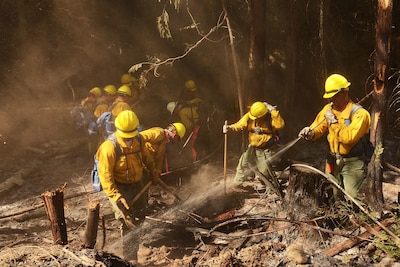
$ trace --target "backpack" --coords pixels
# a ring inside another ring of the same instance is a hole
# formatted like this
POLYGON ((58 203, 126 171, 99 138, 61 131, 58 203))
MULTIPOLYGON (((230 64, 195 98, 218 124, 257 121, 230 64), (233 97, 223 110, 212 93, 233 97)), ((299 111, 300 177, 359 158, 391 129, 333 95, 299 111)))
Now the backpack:
POLYGON ((115 128, 114 122, 112 118, 112 113, 109 111, 102 113, 102 115, 97 119, 96 123, 98 128, 103 129, 102 133, 103 132, 105 139, 107 139, 107 137, 114 133, 116 129, 115 128))
MULTIPOLYGON (((371 158, 373 154, 375 149, 371 142, 370 143, 369 134, 365 134, 360 140, 351 150, 349 154, 351 155, 355 155, 364 154, 368 160, 371 158)), ((350 125, 352 116, 358 109, 362 108, 362 106, 356 103, 352 106, 350 113, 349 118, 345 120, 346 126, 350 125)))
MULTIPOLYGON (((99 163, 96 157, 96 154, 94 154, 94 166, 90 174, 93 187, 94 190, 98 192, 102 191, 102 187, 100 181, 100 179, 98 173, 98 163, 99 163)), ((107 138, 107 140, 110 140, 113 144, 116 151, 116 158, 115 160, 116 162, 123 153, 120 147, 117 142, 116 135, 112 135, 107 138)), ((142 143, 141 138, 139 134, 135 137, 138 141, 141 149, 142 143)))

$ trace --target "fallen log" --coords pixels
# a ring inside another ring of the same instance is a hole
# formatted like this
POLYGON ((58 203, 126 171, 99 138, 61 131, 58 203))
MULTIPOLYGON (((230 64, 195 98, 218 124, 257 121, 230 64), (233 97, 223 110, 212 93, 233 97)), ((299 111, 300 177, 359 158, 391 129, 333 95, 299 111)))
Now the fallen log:
MULTIPOLYGON (((363 241, 371 237, 371 236, 375 234, 371 231, 366 231, 362 233, 349 239, 334 246, 325 251, 324 250, 324 255, 332 257, 344 251, 349 249, 363 241)), ((396 222, 396 219, 393 217, 381 221, 383 222, 380 223, 386 227, 396 222)), ((378 231, 382 229, 380 225, 375 225, 373 228, 374 231, 378 231)))
POLYGON ((34 162, 20 170, 12 176, 10 177, 0 184, 0 195, 4 195, 5 192, 9 190, 14 188, 15 186, 19 186, 19 187, 25 184, 25 180, 24 179, 36 170, 37 170, 39 165, 37 162, 34 162))
MULTIPOLYGON (((21 215, 32 211, 35 210, 40 209, 44 207, 44 203, 42 203, 37 205, 36 205, 26 209, 20 210, 17 211, 12 213, 1 215, 0 216, 0 220, 21 215)), ((88 195, 93 194, 98 192, 93 190, 92 191, 86 192, 79 192, 74 194, 68 195, 64 197, 64 200, 71 199, 77 197, 83 196, 84 195, 88 195)), ((27 215, 27 216, 16 220, 28 220, 33 218, 37 218, 36 214, 35 216, 27 215)), ((40 214, 45 215, 45 211, 43 209, 43 213, 40 214)))

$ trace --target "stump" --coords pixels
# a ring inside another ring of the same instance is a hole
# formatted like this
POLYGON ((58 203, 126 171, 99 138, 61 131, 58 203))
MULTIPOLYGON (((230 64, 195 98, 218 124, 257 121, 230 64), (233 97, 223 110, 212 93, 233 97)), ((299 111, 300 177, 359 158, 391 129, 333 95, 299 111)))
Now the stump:
POLYGON ((42 198, 44 201, 46 212, 51 223, 53 238, 55 244, 59 244, 64 245, 68 243, 66 225, 64 213, 64 191, 66 184, 64 186, 54 191, 47 191, 42 194, 42 198))
POLYGON ((293 210, 297 206, 310 207, 310 205, 319 207, 324 204, 328 204, 329 200, 331 197, 331 185, 324 177, 305 168, 291 166, 289 172, 289 181, 285 198, 285 203, 293 210))
POLYGON ((89 202, 88 207, 88 213, 85 231, 85 235, 84 236, 85 238, 83 246, 87 248, 91 248, 93 249, 96 243, 98 228, 99 218, 100 204, 100 200, 98 199, 94 199, 89 202))

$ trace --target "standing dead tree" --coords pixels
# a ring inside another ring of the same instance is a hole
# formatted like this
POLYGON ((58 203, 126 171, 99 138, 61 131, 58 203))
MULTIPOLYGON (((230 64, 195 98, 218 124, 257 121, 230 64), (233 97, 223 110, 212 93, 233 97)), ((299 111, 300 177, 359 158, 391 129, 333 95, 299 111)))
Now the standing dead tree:
POLYGON ((383 202, 382 184, 383 176, 382 166, 383 154, 384 119, 386 107, 386 101, 388 93, 387 84, 389 68, 390 54, 390 42, 392 22, 392 10, 393 4, 392 0, 378 0, 378 6, 376 26, 376 47, 374 65, 374 87, 373 100, 371 114, 371 119, 370 140, 375 147, 375 151, 368 166, 366 193, 366 200, 371 208, 378 212, 382 212, 383 202))

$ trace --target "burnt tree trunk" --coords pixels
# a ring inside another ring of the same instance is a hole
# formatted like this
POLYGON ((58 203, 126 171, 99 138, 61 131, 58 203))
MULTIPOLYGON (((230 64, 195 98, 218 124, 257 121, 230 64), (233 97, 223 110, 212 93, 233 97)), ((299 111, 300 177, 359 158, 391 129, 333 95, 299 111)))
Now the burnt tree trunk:
POLYGON ((54 191, 47 191, 42 194, 42 198, 44 201, 46 212, 51 223, 52 232, 54 243, 64 245, 68 243, 66 225, 64 213, 64 194, 65 184, 64 186, 54 191))
POLYGON ((96 243, 98 228, 99 218, 100 204, 100 200, 96 199, 95 200, 91 200, 88 205, 88 213, 85 232, 85 238, 83 246, 87 248, 94 248, 94 247, 96 243))
POLYGON ((245 88, 251 88, 249 94, 250 102, 265 100, 266 95, 265 89, 264 91, 265 69, 264 59, 265 55, 265 48, 266 44, 265 39, 265 31, 266 15, 265 11, 266 5, 266 1, 262 0, 250 0, 249 3, 250 23, 250 27, 248 65, 248 77, 245 82, 248 86, 245 88))
POLYGON ((239 68, 238 56, 236 52, 234 41, 234 38, 232 30, 228 12, 227 11, 225 3, 226 0, 221 0, 223 8, 226 18, 227 25, 229 36, 232 59, 232 62, 234 70, 236 84, 237 86, 238 100, 240 112, 240 116, 243 116, 245 112, 244 113, 243 95, 243 91, 241 85, 240 73, 239 68))
POLYGON ((374 65, 374 87, 373 100, 371 114, 371 133, 370 138, 372 143, 375 147, 375 151, 368 166, 366 190, 366 200, 372 209, 378 212, 382 212, 383 202, 382 184, 383 176, 382 166, 383 156, 384 121, 387 95, 387 79, 389 68, 390 41, 392 22, 392 0, 378 0, 378 7, 376 27, 376 47, 374 65))

